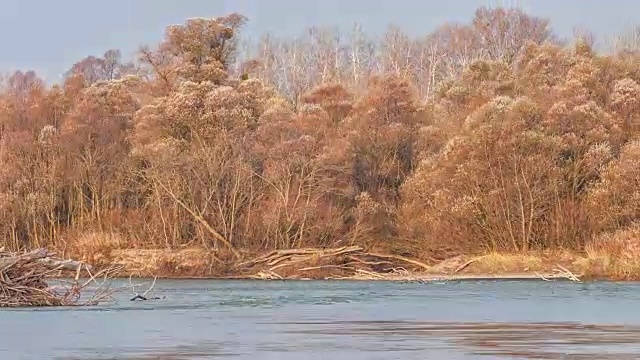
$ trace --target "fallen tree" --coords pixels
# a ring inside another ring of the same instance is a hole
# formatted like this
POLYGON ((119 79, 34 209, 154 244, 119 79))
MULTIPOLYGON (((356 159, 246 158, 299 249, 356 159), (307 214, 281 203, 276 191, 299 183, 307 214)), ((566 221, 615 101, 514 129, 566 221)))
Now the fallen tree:
POLYGON ((111 296, 106 280, 114 275, 118 268, 107 268, 93 274, 93 267, 80 261, 56 259, 54 254, 45 249, 38 249, 24 253, 12 253, 5 251, 3 247, 0 251, 0 307, 30 307, 96 305, 111 296), (47 279, 65 272, 75 274, 72 281, 59 280, 60 285, 52 286, 48 284, 47 279), (83 299, 82 295, 91 288, 91 295, 83 299), (82 274, 86 274, 84 281, 80 280, 82 274))
POLYGON ((365 251, 363 247, 357 246, 345 246, 337 248, 316 248, 288 249, 273 251, 248 261, 243 262, 237 265, 239 272, 247 274, 252 278, 269 280, 306 279, 349 279, 372 280, 395 280, 421 282, 427 279, 433 280, 460 279, 541 279, 546 281, 563 280, 580 281, 579 277, 560 265, 555 265, 554 273, 541 275, 537 272, 525 272, 505 274, 460 274, 474 263, 482 260, 487 256, 480 256, 467 260, 463 257, 453 258, 432 266, 419 260, 392 254, 385 254, 365 251))
POLYGON ((283 272, 289 273, 288 278, 313 278, 312 272, 322 273, 325 278, 353 277, 354 276, 378 278, 384 274, 408 273, 407 268, 422 271, 427 271, 432 267, 420 261, 396 255, 382 254, 367 252, 360 246, 346 246, 337 248, 327 249, 310 248, 278 250, 248 261, 238 264, 240 268, 258 271, 253 277, 263 279, 284 279, 283 272))

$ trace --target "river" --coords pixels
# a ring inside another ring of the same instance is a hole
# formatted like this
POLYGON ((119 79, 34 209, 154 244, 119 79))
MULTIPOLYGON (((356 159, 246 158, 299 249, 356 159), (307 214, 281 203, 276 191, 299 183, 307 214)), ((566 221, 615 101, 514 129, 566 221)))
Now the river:
POLYGON ((131 302, 131 290, 119 291, 114 302, 94 307, 0 310, 0 359, 176 359, 274 359, 284 360, 341 359, 356 360, 385 359, 640 359, 640 284, 604 282, 583 283, 531 281, 468 281, 421 283, 341 281, 271 281, 158 280, 152 292, 161 300, 131 302))

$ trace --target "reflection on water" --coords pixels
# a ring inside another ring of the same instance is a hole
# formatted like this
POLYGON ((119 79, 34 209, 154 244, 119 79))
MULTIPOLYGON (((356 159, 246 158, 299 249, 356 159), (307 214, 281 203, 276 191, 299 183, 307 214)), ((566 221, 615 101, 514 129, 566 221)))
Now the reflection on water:
POLYGON ((410 339, 419 342, 422 338, 440 339, 452 346, 466 349, 470 354, 527 358, 534 359, 556 359, 560 358, 573 359, 587 358, 592 359, 638 359, 640 355, 640 326, 586 325, 578 323, 457 323, 434 323, 402 321, 346 321, 344 322, 332 322, 298 323, 297 325, 308 329, 298 331, 314 336, 339 336, 366 337, 373 342, 400 340, 405 341, 410 339))
MULTIPOLYGON (((426 355, 435 350, 462 350, 470 356, 490 356, 494 358, 548 359, 638 359, 640 355, 640 326, 626 326, 584 325, 578 323, 532 323, 510 324, 488 323, 436 323, 397 321, 336 321, 332 322, 281 323, 273 325, 290 326, 294 325, 299 329, 285 332, 291 334, 305 334, 310 337, 349 338, 350 341, 319 342, 314 345, 308 343, 266 344, 257 349, 261 353, 292 353, 309 350, 321 353, 330 349, 340 349, 362 352, 421 352, 426 355)), ((168 360, 231 357, 242 356, 241 352, 232 352, 234 344, 217 343, 212 341, 195 346, 178 346, 172 349, 156 349, 152 347, 129 349, 130 352, 145 355, 132 355, 120 354, 119 359, 137 360, 164 359, 168 360)), ((57 359, 78 359, 106 360, 114 357, 61 357, 57 359)))
POLYGON ((30 309, 0 311, 0 359, 145 359, 274 359, 283 360, 338 359, 361 360, 368 359, 640 359, 640 312, 636 311, 640 298, 640 285, 624 283, 596 283, 590 284, 500 281, 405 284, 384 282, 293 282, 215 281, 157 281, 156 294, 167 298, 152 302, 129 302, 127 292, 119 296, 113 304, 82 308, 30 309))

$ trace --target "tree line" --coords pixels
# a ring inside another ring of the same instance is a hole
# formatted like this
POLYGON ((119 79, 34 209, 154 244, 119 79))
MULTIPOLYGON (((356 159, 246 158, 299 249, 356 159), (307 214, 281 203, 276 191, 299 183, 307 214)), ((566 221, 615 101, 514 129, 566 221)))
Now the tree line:
POLYGON ((453 253, 495 251, 524 252, 539 249, 567 249, 582 251, 596 243, 630 241, 637 233, 640 210, 640 127, 640 58, 633 43, 621 37, 610 54, 595 52, 593 35, 578 31, 574 39, 564 40, 554 34, 548 21, 515 9, 479 8, 469 23, 444 25, 431 34, 413 39, 393 26, 376 42, 356 26, 348 35, 316 27, 296 41, 265 36, 250 48, 240 40, 241 29, 248 19, 237 13, 213 19, 193 19, 167 28, 163 41, 153 46, 142 46, 135 59, 126 62, 117 49, 73 63, 63 82, 49 87, 32 71, 14 73, 3 81, 0 97, 0 240, 12 250, 46 246, 70 252, 85 246, 168 249, 196 246, 238 259, 246 252, 313 246, 359 245, 405 255, 441 258, 453 253))

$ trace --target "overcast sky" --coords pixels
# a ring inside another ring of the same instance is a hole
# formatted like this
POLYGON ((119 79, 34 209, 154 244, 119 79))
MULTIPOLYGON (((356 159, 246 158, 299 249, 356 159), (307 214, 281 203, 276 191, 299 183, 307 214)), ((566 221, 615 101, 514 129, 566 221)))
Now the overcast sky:
MULTIPOLYGON (((216 17, 232 12, 240 12, 250 19, 244 35, 255 38, 268 31, 283 36, 294 36, 313 25, 334 25, 347 28, 357 22, 361 23, 367 32, 375 35, 383 32, 391 22, 413 35, 425 34, 447 21, 468 21, 477 7, 489 4, 496 5, 501 1, 475 0, 438 1, 432 0, 249 0, 114 0, 107 1, 67 0, 0 0, 0 72, 32 69, 49 82, 59 81, 62 73, 76 61, 87 55, 101 55, 106 49, 118 48, 128 57, 142 44, 153 44, 160 40, 167 25, 181 23, 189 17, 216 17)), ((554 29, 561 35, 570 36, 575 25, 589 28, 600 36, 607 37, 625 30, 640 22, 635 19, 640 11, 640 0, 519 0, 520 7, 531 14, 550 18, 554 29)))

